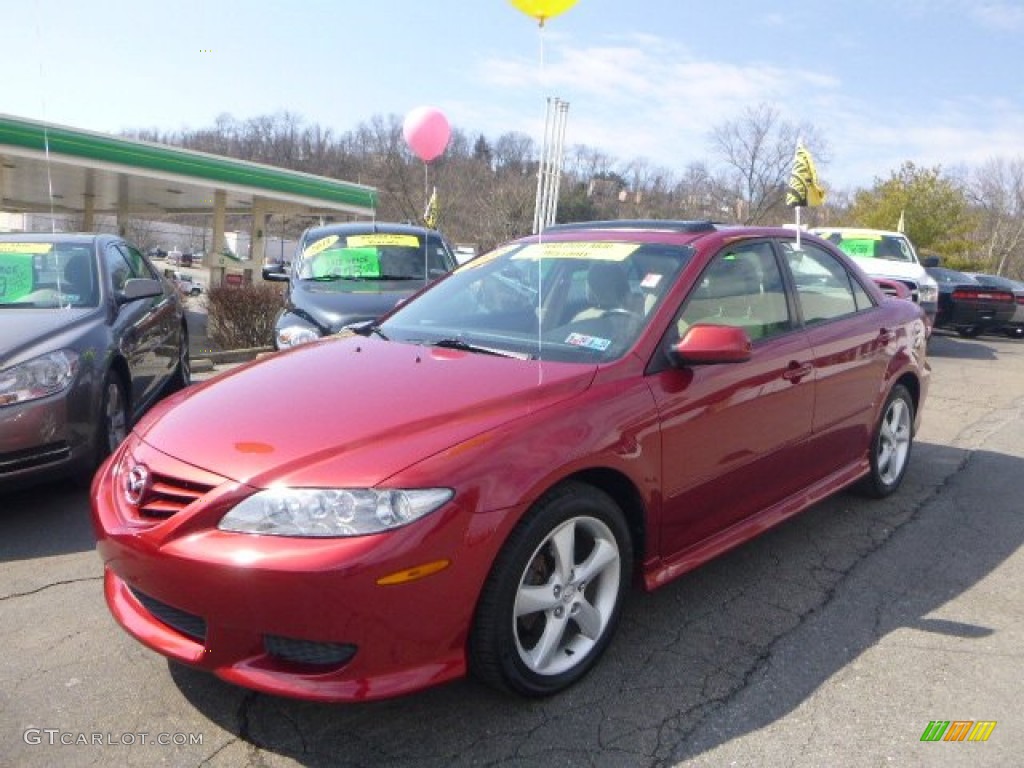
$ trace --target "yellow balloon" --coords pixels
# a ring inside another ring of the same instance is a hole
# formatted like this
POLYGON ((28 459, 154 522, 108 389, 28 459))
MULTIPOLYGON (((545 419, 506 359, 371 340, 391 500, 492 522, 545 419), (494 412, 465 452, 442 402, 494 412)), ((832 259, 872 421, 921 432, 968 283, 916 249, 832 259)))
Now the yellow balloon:
POLYGON ((511 4, 525 14, 537 20, 542 27, 547 19, 563 13, 576 4, 577 0, 510 0, 511 4))

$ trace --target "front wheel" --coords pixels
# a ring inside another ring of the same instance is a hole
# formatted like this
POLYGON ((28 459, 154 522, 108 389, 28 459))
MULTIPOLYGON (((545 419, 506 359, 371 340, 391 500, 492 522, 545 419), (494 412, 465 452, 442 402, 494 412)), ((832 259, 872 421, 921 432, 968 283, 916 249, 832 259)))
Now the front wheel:
POLYGON ((968 338, 974 338, 978 337, 981 333, 981 328, 972 326, 958 329, 958 333, 961 337, 968 338))
POLYGON ((1006 329, 1006 334, 1009 338, 1018 339, 1024 338, 1024 326, 1013 326, 1006 329))
POLYGON ((869 475, 862 480, 858 488, 862 493, 875 498, 883 498, 894 492, 900 485, 909 463, 913 437, 914 405, 909 391, 901 384, 893 388, 886 401, 871 444, 869 475))
POLYGON ((553 490, 537 504, 508 538, 485 584, 470 638, 469 651, 471 668, 477 677, 490 685, 532 697, 552 695, 574 684, 592 668, 609 644, 617 626, 632 570, 631 538, 621 510, 607 494, 589 485, 572 483, 553 490))

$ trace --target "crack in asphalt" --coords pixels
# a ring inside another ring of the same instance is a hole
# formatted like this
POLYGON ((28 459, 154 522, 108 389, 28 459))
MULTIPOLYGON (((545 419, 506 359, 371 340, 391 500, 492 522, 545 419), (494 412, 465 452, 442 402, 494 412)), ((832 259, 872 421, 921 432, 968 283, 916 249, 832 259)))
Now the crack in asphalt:
POLYGON ((98 576, 85 577, 74 579, 70 579, 53 582, 34 589, 21 592, 12 593, 5 595, 0 595, 0 602, 6 601, 12 599, 35 595, 55 587, 64 586, 84 582, 103 581, 103 575, 98 576))

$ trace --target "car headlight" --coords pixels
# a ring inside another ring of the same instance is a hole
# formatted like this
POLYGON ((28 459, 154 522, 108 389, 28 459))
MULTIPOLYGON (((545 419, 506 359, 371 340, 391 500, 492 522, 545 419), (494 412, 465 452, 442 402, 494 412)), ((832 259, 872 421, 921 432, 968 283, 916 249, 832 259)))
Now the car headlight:
POLYGON ((436 510, 454 496, 453 490, 443 488, 421 489, 299 489, 283 488, 262 491, 245 499, 223 517, 217 527, 223 531, 297 537, 351 537, 367 535, 402 527, 436 510))
POLYGON ((938 284, 932 277, 924 277, 919 283, 919 293, 921 302, 937 302, 938 298, 938 284))
POLYGON ((314 327, 304 323, 293 322, 276 329, 276 342, 279 349, 285 349, 318 340, 321 336, 320 332, 314 327))
POLYGON ((74 350, 66 349, 49 353, 32 359, 20 364, 0 371, 0 406, 4 406, 34 400, 55 394, 67 388, 73 380, 78 369, 79 355, 74 350))

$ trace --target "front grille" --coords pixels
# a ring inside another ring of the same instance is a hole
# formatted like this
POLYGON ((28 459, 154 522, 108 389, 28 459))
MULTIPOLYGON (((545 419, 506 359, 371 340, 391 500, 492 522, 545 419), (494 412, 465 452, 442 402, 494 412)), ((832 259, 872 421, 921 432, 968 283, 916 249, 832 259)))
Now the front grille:
POLYGON ((25 450, 0 454, 0 474, 11 473, 47 465, 66 460, 70 457, 70 448, 66 442, 61 441, 25 450))
POLYGON ((320 666, 339 666, 349 661, 354 655, 357 649, 355 645, 317 642, 271 635, 264 635, 264 646, 267 653, 276 658, 293 663, 320 666))
POLYGON ((162 519, 169 518, 210 491, 214 486, 179 479, 164 475, 154 473, 152 486, 138 508, 138 514, 143 517, 162 519))
POLYGON ((175 630, 198 642, 205 644, 206 630, 206 621, 200 617, 173 607, 155 599, 133 588, 130 588, 132 593, 148 612, 161 622, 175 630))

